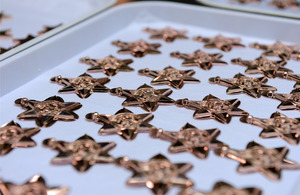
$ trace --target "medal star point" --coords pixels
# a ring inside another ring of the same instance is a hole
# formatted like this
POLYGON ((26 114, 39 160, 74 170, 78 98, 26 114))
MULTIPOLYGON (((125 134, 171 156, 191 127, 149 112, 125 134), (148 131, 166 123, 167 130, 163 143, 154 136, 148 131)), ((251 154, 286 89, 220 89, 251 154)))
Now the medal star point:
POLYGON ((28 35, 27 36, 27 37, 23 39, 14 39, 13 42, 17 45, 13 46, 16 47, 31 40, 35 38, 36 37, 30 34, 28 35))
POLYGON ((9 29, 5 30, 1 30, 0 33, 0 40, 8 39, 12 39, 11 30, 9 29))

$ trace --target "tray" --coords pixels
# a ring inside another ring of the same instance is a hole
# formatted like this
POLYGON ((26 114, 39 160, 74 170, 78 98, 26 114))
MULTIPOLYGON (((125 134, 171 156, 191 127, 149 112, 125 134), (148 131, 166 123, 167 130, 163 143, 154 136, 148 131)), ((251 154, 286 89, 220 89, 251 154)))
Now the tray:
POLYGON ((262 0, 260 3, 256 3, 258 4, 252 3, 242 4, 233 0, 197 0, 198 2, 209 6, 222 8, 225 9, 236 10, 245 12, 249 12, 263 14, 271 15, 276 16, 287 17, 291 18, 300 19, 300 8, 298 9, 292 9, 288 8, 284 9, 280 9, 274 6, 270 6, 269 4, 272 0, 262 0))
MULTIPOLYGON (((0 55, 0 61, 37 43, 52 36, 69 27, 85 19, 106 9, 116 3, 117 0, 100 0, 102 1, 90 0, 85 1, 79 0, 52 0, 54 1, 40 0, 38 3, 34 0, 26 0, 22 1, 14 0, 1 0, 1 6, 0 11, 11 17, 10 19, 6 20, 1 23, 1 30, 10 29, 14 39, 24 39, 30 34, 33 36, 39 36, 34 39, 27 42, 0 55), (40 36, 37 33, 42 31, 44 26, 52 27, 56 27, 56 28, 40 36)), ((1 40, 0 46, 4 48, 9 48, 15 45, 12 40, 1 40)))
MULTIPOLYGON (((207 160, 201 160, 188 153, 170 154, 166 151, 171 143, 151 138, 145 133, 140 133, 133 141, 129 142, 116 135, 106 136, 100 136, 96 133, 102 126, 85 120, 85 114, 92 112, 98 112, 102 114, 113 114, 122 108, 121 104, 125 98, 114 97, 107 93, 94 93, 87 99, 81 100, 74 94, 60 94, 56 93, 62 86, 49 82, 51 77, 59 75, 65 77, 74 78, 84 73, 89 66, 79 63, 79 59, 86 56, 93 58, 102 58, 111 54, 121 59, 133 59, 132 67, 135 72, 121 72, 114 76, 106 86, 110 88, 121 87, 125 89, 135 89, 145 83, 150 85, 151 78, 137 75, 137 71, 147 67, 153 70, 159 70, 171 65, 176 68, 184 70, 189 69, 181 66, 182 60, 169 57, 170 53, 177 50, 187 53, 200 49, 211 53, 220 52, 216 49, 204 49, 203 44, 192 40, 177 40, 172 43, 166 43, 160 40, 149 40, 149 34, 141 31, 143 27, 159 28, 170 26, 176 29, 188 29, 188 37, 193 37, 198 35, 207 36, 213 36, 221 33, 226 36, 241 37, 243 44, 247 45, 254 42, 269 43, 279 40, 292 45, 300 43, 300 22, 295 20, 254 15, 174 3, 160 2, 140 2, 115 7, 74 26, 1 62, 1 78, 0 119, 1 125, 14 119, 23 127, 35 127, 35 121, 23 121, 17 120, 16 116, 25 110, 13 104, 17 98, 26 97, 30 99, 43 100, 54 95, 59 95, 66 101, 77 101, 82 103, 83 107, 75 112, 79 115, 79 120, 72 122, 59 122, 48 128, 41 128, 41 132, 32 137, 38 143, 36 147, 23 149, 19 148, 4 156, 0 157, 0 176, 3 180, 22 184, 38 172, 46 179, 48 186, 69 186, 72 195, 91 194, 151 194, 150 190, 145 187, 138 188, 126 186, 126 181, 133 173, 111 164, 103 164, 95 165, 85 173, 79 173, 71 165, 55 166, 50 164, 51 159, 56 156, 57 152, 41 146, 43 139, 54 138, 58 140, 73 141, 85 134, 92 136, 97 142, 115 141, 118 145, 109 153, 116 158, 124 156, 141 161, 146 161, 156 154, 161 153, 174 163, 185 162, 193 163, 194 168, 186 175, 195 182, 195 188, 205 192, 211 190, 215 182, 222 180, 240 188, 253 186, 261 188, 264 195, 282 194, 293 195, 299 194, 300 171, 282 171, 282 179, 278 182, 271 182, 260 173, 240 175, 236 172, 237 162, 224 158, 220 158, 211 151, 207 160), (132 41, 143 39, 152 43, 158 42, 163 45, 158 49, 163 53, 159 55, 147 55, 142 58, 134 58, 130 55, 116 54, 119 48, 111 45, 111 41, 120 40, 125 41, 132 41)), ((241 150, 245 148, 247 143, 254 140, 267 147, 280 147, 285 146, 290 149, 288 158, 300 163, 300 158, 299 154, 300 146, 291 146, 280 138, 272 139, 260 139, 259 135, 261 128, 239 122, 239 117, 233 117, 231 123, 224 125, 213 120, 196 120, 191 117, 194 111, 174 106, 160 106, 154 113, 154 119, 149 123, 156 127, 171 131, 177 131, 184 126, 187 122, 201 129, 219 128, 221 133, 217 140, 227 143, 233 148, 241 150)), ((241 49, 237 48, 230 52, 224 54, 223 60, 228 62, 228 66, 215 66, 209 72, 195 67, 195 77, 201 80, 201 84, 187 84, 180 90, 174 89, 170 97, 175 100, 186 97, 192 100, 201 100, 210 93, 222 99, 232 99, 237 98, 242 102, 240 107, 256 117, 269 118, 279 105, 278 101, 265 98, 255 99, 245 95, 225 95, 226 87, 208 84, 208 78, 215 76, 230 78, 236 74, 244 72, 245 67, 229 64, 232 58, 240 57, 251 60, 259 56, 262 52, 248 47, 241 49)), ((280 79, 270 79, 268 84, 277 87, 279 93, 289 93, 293 88, 294 82, 280 79)), ((286 67, 294 70, 296 74, 300 73, 299 62, 289 61, 286 67)), ((281 111, 289 117, 299 117, 299 111, 281 111)), ((127 107, 136 114, 147 113, 138 107, 127 107)), ((168 195, 175 194, 180 190, 176 187, 169 190, 168 195)), ((99 78, 106 77, 101 73, 91 73, 92 77, 99 78)), ((167 86, 152 86, 157 89, 170 88, 167 86)))

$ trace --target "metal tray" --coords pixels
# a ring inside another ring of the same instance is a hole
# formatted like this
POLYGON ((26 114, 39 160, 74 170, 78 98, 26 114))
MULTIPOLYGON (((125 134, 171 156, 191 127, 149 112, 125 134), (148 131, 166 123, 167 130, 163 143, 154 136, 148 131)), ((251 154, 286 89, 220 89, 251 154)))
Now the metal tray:
POLYGON ((300 19, 300 8, 298 9, 292 9, 288 8, 284 9, 280 9, 274 6, 268 4, 272 1, 270 0, 263 0, 259 3, 253 4, 255 3, 250 3, 242 4, 233 0, 195 0, 201 3, 209 6, 216 7, 225 9, 236 10, 246 12, 250 12, 255 13, 264 14, 276 16, 287 17, 291 18, 300 19))
MULTIPOLYGON (((10 19, 2 22, 1 27, 2 30, 10 29, 14 39, 25 39, 29 34, 37 37, 18 46, 0 55, 0 61, 13 55, 58 33, 70 27, 87 18, 99 13, 104 10, 115 4, 118 0, 103 0, 99 1, 91 0, 84 1, 78 0, 73 1, 71 0, 56 0, 52 1, 42 0, 38 2, 34 0, 26 0, 22 1, 14 0, 1 0, 1 6, 0 11, 11 17, 10 19), (56 28, 38 37, 38 32, 42 31, 44 25, 51 27, 57 26, 56 28)), ((16 45, 10 40, 1 40, 0 47, 8 48, 16 45)))
MULTIPOLYGON (((84 173, 77 172, 71 165, 61 166, 55 166, 50 164, 51 159, 56 156, 57 152, 41 147, 42 140, 49 138, 54 138, 58 140, 73 141, 86 133, 91 136, 98 142, 111 141, 117 142, 117 147, 110 152, 114 158, 125 156, 142 161, 146 161, 156 154, 161 153, 175 163, 182 162, 192 163, 195 167, 186 175, 195 182, 195 188, 202 191, 210 191, 215 182, 222 180, 240 188, 252 186, 261 188, 264 195, 282 194, 293 195, 299 194, 300 171, 282 171, 282 179, 278 182, 271 182, 259 173, 241 175, 236 172, 238 163, 232 160, 221 158, 211 152, 206 160, 201 160, 188 153, 170 154, 166 151, 170 143, 150 138, 148 134, 139 134, 133 141, 129 142, 116 135, 108 136, 102 136, 96 135, 101 126, 85 120, 85 114, 92 112, 98 112, 102 114, 113 114, 122 108, 121 103, 125 100, 106 93, 94 93, 87 99, 81 100, 74 94, 57 94, 61 86, 50 83, 50 78, 59 75, 65 77, 74 78, 85 72, 88 67, 78 62, 81 57, 103 58, 111 54, 121 59, 133 58, 134 63, 130 66, 136 70, 132 72, 120 72, 105 86, 109 88, 120 87, 124 89, 135 89, 145 83, 150 85, 150 78, 138 75, 136 71, 147 67, 153 70, 160 70, 170 65, 179 69, 190 69, 181 66, 182 60, 170 58, 170 52, 178 50, 182 52, 189 53, 199 49, 212 53, 220 51, 216 49, 204 49, 203 44, 192 40, 177 40, 172 43, 166 43, 160 40, 149 40, 149 34, 141 31, 143 27, 160 28, 168 26, 178 29, 187 29, 189 38, 199 35, 206 36, 223 35, 242 38, 242 43, 246 45, 254 42, 273 43, 277 40, 293 45, 300 43, 300 21, 274 17, 254 15, 181 4, 162 2, 140 2, 115 7, 74 26, 1 62, 0 72, 1 76, 0 120, 2 124, 15 119, 22 127, 35 127, 35 121, 23 121, 17 120, 16 116, 25 110, 13 104, 17 98, 26 97, 30 99, 43 100, 51 96, 56 95, 63 97, 65 101, 77 101, 82 103, 83 107, 76 112, 79 116, 79 120, 72 122, 59 122, 48 128, 42 128, 40 132, 32 138, 38 143, 36 147, 23 149, 17 148, 7 155, 0 157, 0 176, 3 180, 18 183, 23 183, 38 172, 46 179, 48 186, 69 186, 72 195, 93 194, 151 194, 150 190, 145 187, 140 188, 128 187, 125 183, 132 173, 128 171, 111 164, 103 164, 95 165, 88 171, 84 173), (133 41, 143 39, 150 42, 158 42, 163 45, 158 49, 163 53, 159 55, 147 55, 142 58, 134 58, 129 55, 116 54, 119 48, 112 46, 111 42, 119 39, 125 41, 133 41)), ((188 122, 201 129, 219 128, 222 132, 218 139, 234 148, 242 150, 246 147, 247 143, 253 140, 267 147, 278 147, 285 146, 290 149, 288 158, 300 163, 300 158, 299 154, 300 146, 291 146, 280 138, 272 139, 259 139, 261 128, 239 122, 239 118, 233 117, 231 123, 224 125, 213 120, 196 120, 192 118, 193 111, 173 106, 160 106, 154 113, 154 119, 149 123, 156 127, 172 131, 177 131, 188 122)), ((251 60, 259 56, 261 51, 247 47, 240 49, 236 48, 225 54, 222 59, 228 62, 228 66, 215 66, 209 72, 195 67, 195 77, 201 80, 201 84, 187 84, 180 90, 174 90, 170 97, 175 100, 186 97, 192 100, 201 100, 210 93, 222 99, 232 99, 237 98, 242 101, 240 108, 248 111, 251 115, 267 119, 275 111, 280 102, 262 97, 257 99, 244 95, 225 95, 226 88, 208 83, 208 78, 215 76, 230 78, 236 74, 244 72, 244 67, 230 64, 230 60, 237 57, 251 60)), ((288 93, 292 90, 294 82, 281 79, 270 79, 268 84, 277 87, 279 93, 288 93)), ((289 61, 286 67, 294 70, 296 74, 300 73, 299 62, 289 61)), ((286 115, 292 117, 299 117, 299 111, 281 111, 286 115)), ((129 107, 135 114, 146 113, 140 107, 129 107)), ((90 73, 95 78, 106 77, 101 73, 90 73)), ((168 194, 176 194, 179 189, 174 187, 168 194)), ((168 88, 168 86, 153 86, 157 89, 168 88)))

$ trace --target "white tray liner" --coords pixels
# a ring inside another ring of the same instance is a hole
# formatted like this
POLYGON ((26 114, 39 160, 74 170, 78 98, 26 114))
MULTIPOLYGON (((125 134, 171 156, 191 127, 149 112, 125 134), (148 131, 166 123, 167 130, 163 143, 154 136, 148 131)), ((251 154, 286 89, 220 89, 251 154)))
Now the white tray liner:
MULTIPOLYGON (((65 185, 71 188, 71 194, 93 194, 97 192, 104 194, 151 194, 147 188, 136 188, 126 187, 125 181, 131 176, 131 172, 118 168, 113 165, 94 165, 88 172, 81 174, 75 171, 72 166, 53 166, 49 164, 51 159, 58 153, 41 147, 40 145, 43 139, 54 137, 58 140, 73 141, 86 133, 98 141, 115 141, 119 145, 109 153, 113 156, 118 157, 126 155, 133 159, 146 161, 155 154, 160 153, 164 154, 173 162, 190 162, 194 164, 194 169, 187 174, 195 183, 197 189, 209 191, 217 180, 223 180, 239 187, 257 186, 263 189, 265 195, 280 194, 291 194, 297 183, 300 172, 283 170, 281 182, 271 182, 259 173, 243 175, 235 173, 238 163, 232 160, 219 158, 211 152, 208 159, 201 160, 188 153, 174 154, 168 154, 167 149, 170 143, 149 138, 148 134, 139 134, 133 142, 127 142, 118 136, 98 136, 97 133, 101 126, 85 120, 85 114, 96 111, 102 114, 113 114, 120 109, 123 98, 114 97, 108 94, 94 94, 86 100, 81 100, 74 94, 59 94, 67 101, 81 101, 84 107, 75 112, 81 117, 76 122, 58 122, 49 128, 43 128, 33 139, 38 143, 37 147, 25 149, 16 149, 9 154, 0 158, 0 174, 5 180, 22 183, 35 173, 40 173, 46 178, 49 185, 65 185)), ((122 59, 132 58, 130 55, 121 55, 116 53, 118 48, 111 45, 111 41, 119 39, 123 41, 134 41, 138 39, 144 39, 150 42, 161 42, 163 46, 158 49, 163 53, 159 55, 148 55, 143 58, 135 59, 131 67, 135 68, 135 72, 121 73, 111 78, 111 82, 105 85, 110 88, 121 86, 125 89, 134 89, 145 83, 149 84, 151 79, 147 77, 137 75, 137 70, 148 67, 154 70, 159 70, 169 65, 181 69, 190 69, 181 66, 182 60, 169 57, 169 53, 177 49, 182 52, 192 52, 199 49, 209 52, 220 52, 216 49, 203 49, 203 44, 192 40, 176 40, 173 44, 148 39, 149 35, 140 31, 145 27, 158 28, 169 26, 178 29, 189 29, 188 37, 193 37, 197 35, 212 36, 221 33, 227 36, 238 36, 243 38, 242 43, 246 45, 256 41, 263 43, 273 43, 275 40, 244 36, 238 34, 173 22, 154 16, 149 12, 145 14, 142 10, 128 27, 116 30, 105 29, 113 34, 99 42, 51 69, 13 91, 1 97, 0 102, 0 120, 2 124, 16 118, 18 114, 24 111, 13 103, 16 98, 25 97, 31 99, 42 100, 53 95, 56 95, 61 86, 48 82, 51 77, 59 75, 66 77, 76 77, 85 72, 88 66, 78 62, 79 58, 86 56, 94 58, 101 58, 111 54, 122 59)), ((235 116, 230 124, 224 125, 212 120, 196 120, 192 118, 193 111, 173 106, 161 106, 153 113, 155 117, 150 123, 155 126, 167 130, 178 131, 187 121, 201 129, 219 128, 222 132, 218 139, 237 149, 244 149, 249 141, 254 140, 268 147, 277 147, 286 146, 290 148, 289 159, 300 162, 299 150, 300 146, 291 146, 281 139, 262 139, 258 137, 261 128, 241 123, 235 116)), ((174 90, 170 98, 177 99, 186 97, 192 100, 200 100, 210 93, 220 98, 227 99, 237 98, 241 100, 241 108, 258 117, 269 118, 279 104, 279 101, 264 98, 254 99, 244 95, 225 95, 226 87, 208 84, 208 78, 214 76, 220 76, 224 78, 230 78, 239 72, 244 73, 245 67, 229 64, 228 66, 213 67, 211 71, 205 71, 196 67, 192 67, 196 72, 195 77, 201 80, 201 84, 187 84, 180 90, 174 90)), ((231 52, 225 53, 222 59, 228 62, 232 59, 238 57, 251 60, 260 55, 261 51, 248 48, 242 49, 235 49, 231 52)), ((289 93, 292 89, 294 82, 278 79, 269 80, 268 84, 278 87, 279 93, 289 93)), ((299 74, 298 62, 290 61, 286 67, 294 70, 299 74)), ((17 121, 24 127, 35 127, 34 121, 17 121)), ((299 117, 299 113, 295 111, 283 112, 290 117, 299 117)), ((145 113, 141 108, 128 108, 136 113, 145 113)), ((94 78, 106 76, 101 73, 90 73, 94 78)), ((173 189, 167 194, 175 194, 178 189, 173 189)), ((68 53, 67 49, 61 47, 61 53, 68 53)), ((167 86, 158 86, 154 88, 167 88, 167 86)), ((102 25, 104 21, 99 20, 99 25, 102 25)), ((47 60, 47 55, 43 57, 47 60)))

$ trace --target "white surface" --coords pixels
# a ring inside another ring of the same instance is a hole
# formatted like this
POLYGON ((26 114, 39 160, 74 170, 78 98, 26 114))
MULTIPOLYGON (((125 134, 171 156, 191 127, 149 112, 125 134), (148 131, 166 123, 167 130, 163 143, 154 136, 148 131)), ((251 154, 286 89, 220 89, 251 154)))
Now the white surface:
POLYGON ((235 0, 196 0, 199 2, 210 6, 223 8, 242 11, 257 13, 272 15, 284 17, 288 17, 293 18, 300 19, 300 8, 296 9, 289 8, 281 9, 273 5, 270 5, 270 2, 272 2, 272 0, 263 0, 259 3, 248 3, 244 4, 240 3, 235 0))
MULTIPOLYGON (((106 86, 110 88, 119 87, 126 89, 135 89, 144 83, 149 84, 152 78, 137 75, 137 71, 147 67, 154 70, 160 70, 169 65, 179 69, 190 69, 181 66, 182 60, 169 57, 169 53, 177 50, 189 53, 199 49, 212 53, 220 51, 216 49, 204 49, 203 44, 192 40, 177 40, 172 43, 166 43, 160 40, 149 40, 149 34, 141 31, 143 27, 159 28, 170 26, 176 29, 185 29, 189 31, 188 36, 193 37, 197 35, 208 36, 213 36, 221 33, 227 36, 237 36, 243 39, 242 43, 246 45, 253 42, 272 43, 278 40, 291 44, 300 44, 300 22, 296 21, 229 12, 179 4, 151 2, 147 3, 137 3, 113 8, 31 48, 6 60, 0 68, 3 88, 16 88, 0 98, 0 124, 15 120, 23 127, 35 127, 35 121, 19 121, 15 117, 24 110, 14 104, 14 100, 21 97, 26 97, 30 99, 43 100, 53 95, 59 95, 67 101, 80 101, 84 106, 76 112, 80 118, 74 122, 57 122, 49 128, 42 128, 41 132, 32 138, 39 144, 36 148, 16 149, 7 155, 0 158, 0 175, 4 180, 19 183, 24 182, 37 172, 43 175, 49 186, 60 185, 69 186, 72 195, 93 194, 129 194, 133 195, 152 194, 146 187, 140 188, 127 187, 125 183, 132 173, 116 166, 103 164, 94 165, 87 173, 78 173, 71 165, 59 166, 54 166, 50 164, 51 159, 56 156, 58 152, 42 147, 41 143, 44 139, 53 137, 58 140, 73 141, 85 133, 91 136, 97 141, 115 141, 118 146, 109 153, 115 157, 128 156, 132 159, 146 161, 158 152, 165 155, 173 162, 191 162, 195 167, 186 175, 195 182, 195 188, 204 191, 209 191, 216 181, 223 180, 239 188, 252 186, 261 188, 265 195, 283 194, 290 195, 298 195, 299 191, 293 191, 299 182, 300 170, 296 171, 282 170, 282 179, 278 182, 272 182, 259 173, 243 175, 237 174, 236 169, 239 164, 235 161, 215 156, 212 151, 206 160, 201 160, 188 153, 168 154, 167 149, 171 143, 150 138, 147 134, 139 134, 135 140, 128 142, 116 135, 108 136, 98 136, 97 132, 102 126, 85 120, 85 115, 90 112, 98 112, 102 114, 113 114, 122 108, 121 104, 125 99, 103 93, 92 94, 89 99, 81 100, 74 94, 57 94, 60 85, 50 83, 49 79, 54 76, 61 75, 65 77, 76 77, 85 72, 89 66, 79 63, 79 58, 86 56, 94 58, 102 58, 111 54, 122 59, 133 58, 134 62, 130 66, 134 68, 134 72, 121 72, 114 76, 106 86), (144 39, 150 42, 159 42, 163 44, 159 49, 162 55, 147 55, 141 59, 134 58, 130 55, 123 55, 117 54, 118 47, 111 45, 111 41, 118 40, 127 41, 134 41, 140 39, 144 39), (10 83, 9 77, 20 78, 18 82, 10 83), (268 32, 257 27, 261 26, 268 26, 268 32), (194 20, 194 18, 205 18, 205 20, 194 20), (19 67, 19 72, 14 70, 19 67), (26 79, 32 80, 27 83, 26 79)), ((233 148, 242 150, 246 147, 247 143, 253 140, 267 147, 278 147, 285 146, 290 149, 288 159, 300 162, 299 150, 300 146, 291 146, 280 138, 274 139, 260 139, 259 135, 261 128, 246 124, 240 123, 238 117, 233 117, 232 122, 226 125, 221 124, 212 120, 196 120, 192 118, 193 111, 173 106, 160 106, 154 113, 154 119, 149 123, 159 128, 172 131, 177 131, 188 122, 201 129, 220 128, 221 134, 217 139, 228 144, 233 148)), ((236 74, 244 72, 245 67, 230 64, 230 59, 238 57, 251 60, 259 56, 262 51, 248 48, 234 49, 230 53, 225 53, 222 59, 228 62, 229 66, 215 66, 209 71, 205 71, 196 67, 192 67, 196 72, 195 77, 201 80, 201 84, 187 84, 180 90, 173 89, 173 93, 169 96, 175 100, 186 97, 192 100, 200 100, 210 93, 222 99, 230 99, 237 98, 241 100, 240 108, 257 117, 268 118, 276 109, 280 102, 264 98, 255 99, 245 95, 225 95, 226 88, 221 86, 208 84, 208 78, 214 76, 220 76, 224 78, 230 78, 236 74)), ((270 79, 268 84, 277 87, 279 93, 289 93, 292 89, 295 82, 279 79, 270 79)), ((299 62, 289 61, 286 67, 292 69, 299 75, 299 62)), ((289 117, 299 117, 299 112, 294 111, 284 112, 289 117)), ((130 110, 137 114, 146 112, 138 107, 131 107, 130 110)), ((105 77, 104 73, 90 73, 95 78, 105 77)), ((178 188, 173 188, 168 194, 177 194, 178 188)), ((168 88, 168 86, 157 86, 156 88, 168 88)))
MULTIPOLYGON (((76 22, 76 23, 93 14, 97 13, 106 8, 114 4, 116 0, 42 0, 0 0, 0 11, 3 11, 7 15, 11 15, 10 19, 4 21, 0 24, 1 30, 10 29, 13 39, 24 39, 30 34, 37 37, 37 33, 43 30, 43 26, 56 26, 61 24, 60 28, 54 30, 55 32, 48 33, 21 46, 17 48, 1 54, 0 60, 12 55, 17 52, 26 48, 64 29, 76 22)), ((0 46, 4 48, 9 48, 15 45, 12 40, 1 40, 0 46)))

